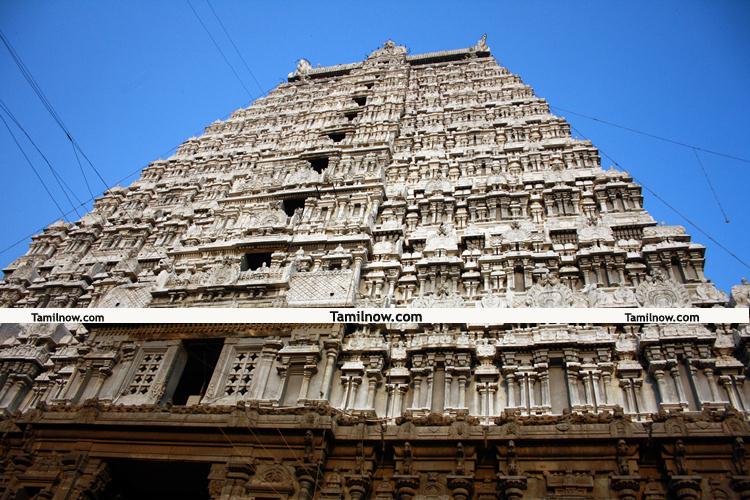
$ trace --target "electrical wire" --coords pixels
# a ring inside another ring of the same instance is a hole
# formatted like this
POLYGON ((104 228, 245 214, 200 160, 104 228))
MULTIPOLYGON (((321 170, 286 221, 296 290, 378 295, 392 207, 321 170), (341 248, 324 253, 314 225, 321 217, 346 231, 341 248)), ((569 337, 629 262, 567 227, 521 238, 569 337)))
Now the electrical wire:
POLYGON ((629 127, 588 115, 553 105, 548 103, 550 108, 557 109, 563 112, 568 113, 624 130, 673 144, 726 158, 747 163, 750 163, 750 159, 740 157, 730 154, 716 151, 682 142, 654 134, 629 127))
POLYGON ((81 203, 80 199, 76 196, 74 191, 70 188, 63 178, 59 175, 46 156, 37 145, 28 132, 20 123, 15 116, 1 98, 0 100, 0 107, 21 131, 36 150, 38 154, 42 157, 67 200, 78 217, 80 217, 76 207, 73 203, 68 195, 68 191, 74 197, 77 203, 81 203))
POLYGON ((85 184, 88 192, 91 198, 95 197, 93 193, 91 188, 79 157, 76 148, 71 144, 79 169, 84 179, 85 184))
POLYGON ((35 167, 21 146, 4 117, 0 114, 0 118, 8 131, 19 150, 22 154, 33 171, 39 181, 51 199, 62 215, 65 220, 66 215, 57 201, 51 192, 35 167))
POLYGON ((84 152, 51 103, 44 93, 36 80, 33 76, 30 71, 3 32, 0 29, 0 38, 25 79, 59 127, 61 128, 70 142, 81 154, 86 160, 94 171, 107 190, 109 187, 99 171, 84 152))
POLYGON ((268 93, 268 91, 263 89, 255 75, 250 68, 247 62, 238 48, 233 39, 230 35, 222 20, 218 15, 210 1, 211 0, 205 0, 211 10, 214 16, 218 22, 227 38, 228 38, 234 49, 237 54, 248 72, 256 84, 262 95, 268 93))
POLYGON ((725 223, 731 223, 723 207, 716 191, 701 160, 697 150, 693 147, 693 152, 700 167, 706 179, 708 185, 719 208, 725 220, 725 223))
MULTIPOLYGON (((632 179, 639 184, 658 200, 662 203, 701 233, 721 249, 745 267, 750 269, 750 265, 727 247, 718 241, 684 214, 641 181, 631 174, 632 179)), ((597 149, 616 166, 621 170, 626 171, 618 162, 599 147, 597 149)), ((583 133, 571 124, 571 129, 586 140, 589 140, 583 133)))
MULTIPOLYGON (((35 231, 15 241, 15 242, 0 250, 0 255, 1 255, 27 240, 31 237, 35 235, 38 231, 35 231)), ((114 185, 117 185, 129 179, 143 170, 140 166, 115 182, 114 185)), ((181 142, 170 148, 159 155, 158 158, 162 158, 171 153, 181 146, 186 141, 181 141, 181 142)), ((95 200, 96 196, 92 195, 89 199, 85 200, 78 205, 78 208, 82 207, 87 203, 95 200)), ((58 219, 53 219, 44 226, 39 231, 43 231, 45 227, 55 222, 58 219)), ((226 119, 233 113, 230 112, 222 118, 226 119)), ((65 217, 73 212, 73 211, 72 210, 64 213, 65 217)))
POLYGON ((186 0, 187 3, 198 21, 211 40, 223 59, 247 94, 252 101, 253 96, 238 74, 234 67, 229 60, 206 25, 205 24, 194 7, 190 0, 186 0))

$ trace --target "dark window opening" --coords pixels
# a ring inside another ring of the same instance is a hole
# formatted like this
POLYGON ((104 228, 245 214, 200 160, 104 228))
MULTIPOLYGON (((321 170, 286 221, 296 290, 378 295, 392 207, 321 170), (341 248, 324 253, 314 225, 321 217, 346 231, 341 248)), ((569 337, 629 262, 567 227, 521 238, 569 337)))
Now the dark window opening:
POLYGON ((319 158, 313 158, 308 160, 312 169, 318 173, 322 173, 329 165, 329 159, 326 157, 321 157, 319 158))
POLYGON ((241 267, 241 271, 255 270, 261 268, 265 264, 266 267, 270 267, 272 254, 271 252, 259 252, 257 253, 249 253, 244 255, 242 260, 241 267))
POLYGON ((178 498, 188 500, 197 500, 210 499, 209 490, 209 482, 210 464, 198 462, 119 460, 108 460, 110 475, 110 480, 99 498, 115 498, 125 500, 137 499, 144 500, 171 498, 178 498))
POLYGON ((283 200, 282 205, 283 210, 287 216, 293 216, 296 210, 296 209, 300 208, 304 209, 306 197, 301 197, 297 198, 292 198, 283 200))
POLYGON ((172 399, 173 405, 185 405, 191 396, 203 396, 211 379, 224 343, 224 338, 216 339, 183 340, 183 346, 187 355, 187 359, 172 399))
POLYGON ((329 133, 328 136, 334 143, 338 143, 342 141, 346 136, 346 134, 344 133, 329 133))
POLYGON ((365 96, 357 96, 359 97, 354 97, 353 99, 357 105, 361 106, 365 106, 367 99, 367 97, 365 96))
POLYGON ((374 84, 373 83, 369 83, 364 86, 369 89, 371 89, 372 88, 374 84))
POLYGON ((36 487, 29 486, 18 489, 15 495, 15 500, 25 500, 29 499, 38 498, 39 493, 42 491, 42 487, 36 487))
POLYGON ((344 115, 350 123, 351 122, 357 117, 358 113, 356 112, 349 112, 344 114, 344 115))

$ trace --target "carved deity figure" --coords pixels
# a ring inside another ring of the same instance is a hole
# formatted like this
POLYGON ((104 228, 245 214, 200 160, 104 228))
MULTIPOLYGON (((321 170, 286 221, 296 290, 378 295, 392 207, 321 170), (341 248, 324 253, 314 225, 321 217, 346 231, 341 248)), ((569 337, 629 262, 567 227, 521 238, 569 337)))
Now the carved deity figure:
POLYGON ((404 455, 402 469, 402 473, 405 475, 411 475, 413 471, 413 460, 412 449, 410 444, 407 440, 404 445, 404 455))
POLYGON ((733 465, 738 475, 747 475, 747 469, 745 461, 746 455, 745 445, 744 441, 741 437, 737 437, 733 443, 733 448, 732 459, 733 465))
POLYGON ((465 468, 464 464, 465 458, 465 453, 463 445, 460 441, 457 445, 456 456, 456 474, 463 475, 465 468))
POLYGON ((314 453, 314 439, 313 434, 311 430, 307 430, 304 440, 304 445, 305 449, 304 456, 304 460, 307 464, 313 461, 314 453))
POLYGON ((312 69, 312 66, 308 60, 302 58, 298 60, 294 74, 299 77, 303 78, 307 77, 312 69))
POLYGON ((686 448, 682 440, 678 439, 674 446, 674 450, 673 457, 676 470, 678 475, 687 475, 688 471, 686 459, 686 448))
POLYGON ((517 453, 515 444, 514 440, 510 440, 508 443, 507 455, 506 458, 507 474, 510 476, 514 476, 519 475, 519 471, 517 461, 517 453))
POLYGON ((616 452, 616 456, 617 468, 618 474, 623 475, 630 475, 630 470, 627 457, 628 453, 628 448, 625 440, 621 439, 617 441, 616 452))

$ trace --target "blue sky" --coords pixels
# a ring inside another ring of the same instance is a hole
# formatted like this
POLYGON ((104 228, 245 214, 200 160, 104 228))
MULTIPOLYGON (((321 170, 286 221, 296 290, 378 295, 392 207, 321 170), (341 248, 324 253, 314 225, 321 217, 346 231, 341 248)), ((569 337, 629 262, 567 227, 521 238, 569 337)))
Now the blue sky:
MULTIPOLYGON (((470 46, 485 32, 494 56, 554 105, 687 143, 749 159, 748 94, 750 87, 750 1, 513 2, 235 2, 211 0, 264 91, 281 82, 301 56, 320 66, 361 60, 389 37, 416 53, 470 46)), ((0 2, 0 26, 85 152, 110 185, 163 156, 175 146, 251 100, 215 48, 185 1, 5 1, 0 2)), ((620 165, 747 263, 750 259, 749 164, 709 154, 699 154, 731 222, 725 223, 692 150, 623 131, 567 113, 559 112, 620 165)), ((12 244, 60 217, 0 122, 0 166, 3 176, 3 208, 0 218, 0 266, 5 266, 25 251, 28 240, 5 251, 12 244)), ((0 95, 81 200, 90 198, 70 145, 21 76, 4 47, 0 47, 0 95)), ((725 290, 750 271, 644 189, 646 207, 658 221, 685 225, 695 241, 707 246, 707 275, 725 290)), ((260 91, 223 33, 205 0, 190 0, 255 98, 260 91)), ((28 146, 27 151, 62 205, 67 203, 39 156, 28 146)), ((95 195, 104 188, 89 167, 86 172, 95 195)), ((132 175, 120 184, 126 185, 137 178, 132 175)))

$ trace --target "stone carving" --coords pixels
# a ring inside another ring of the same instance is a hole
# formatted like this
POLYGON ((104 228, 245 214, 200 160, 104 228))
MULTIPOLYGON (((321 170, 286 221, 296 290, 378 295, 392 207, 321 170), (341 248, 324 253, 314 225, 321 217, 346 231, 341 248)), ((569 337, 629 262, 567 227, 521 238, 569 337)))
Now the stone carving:
POLYGON ((297 77, 301 79, 306 79, 309 75, 313 68, 308 60, 302 58, 297 61, 296 67, 294 72, 288 75, 290 79, 297 77))
POLYGON ((407 50, 405 47, 397 45, 394 41, 388 40, 384 43, 383 47, 376 50, 369 56, 370 59, 377 58, 398 56, 402 56, 406 54, 407 50))
POLYGON ((105 308, 136 307, 146 307, 151 300, 150 286, 143 286, 121 285, 112 289, 101 298, 96 305, 96 307, 105 308))
POLYGON ((546 308, 563 307, 588 307, 588 301, 584 295, 571 289, 559 282, 559 278, 555 275, 551 275, 541 279, 538 283, 534 284, 526 293, 525 298, 517 297, 517 300, 523 300, 523 304, 528 307, 542 307, 546 308))
POLYGON ((622 286, 615 287, 614 291, 609 292, 605 291, 598 287, 597 283, 586 286, 583 291, 588 297, 588 302, 591 307, 638 307, 638 302, 635 293, 631 288, 622 286))
POLYGON ((318 271, 307 273, 295 273, 290 280, 290 291, 287 295, 287 301, 290 306, 309 305, 341 305, 350 304, 353 299, 354 288, 353 284, 354 274, 353 270, 340 270, 318 271))
POLYGON ((450 250, 457 250, 456 235, 455 230, 447 225, 441 224, 436 232, 430 233, 426 240, 425 251, 450 250))
POLYGON ((602 223, 600 219, 594 221, 590 221, 587 225, 582 226, 578 230, 578 238, 580 242, 595 241, 610 241, 614 239, 613 232, 609 227, 602 223))
POLYGON ((637 287, 635 293, 640 305, 644 307, 688 307, 691 305, 688 293, 684 286, 669 279, 663 271, 657 269, 653 271, 651 275, 647 276, 645 281, 637 287))
POLYGON ((695 288, 695 294, 698 300, 705 302, 716 302, 724 304, 728 301, 727 295, 723 292, 717 289, 713 283, 709 282, 702 282, 695 288))
POLYGON ((750 284, 747 279, 743 278, 741 280, 741 284, 733 286, 731 292, 732 300, 736 307, 750 307, 750 284))
POLYGON ((483 34, 481 37, 473 47, 473 50, 477 52, 488 52, 490 49, 486 43, 487 39, 487 35, 483 34))

